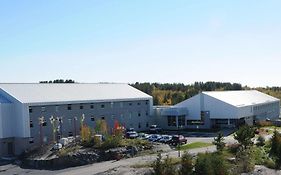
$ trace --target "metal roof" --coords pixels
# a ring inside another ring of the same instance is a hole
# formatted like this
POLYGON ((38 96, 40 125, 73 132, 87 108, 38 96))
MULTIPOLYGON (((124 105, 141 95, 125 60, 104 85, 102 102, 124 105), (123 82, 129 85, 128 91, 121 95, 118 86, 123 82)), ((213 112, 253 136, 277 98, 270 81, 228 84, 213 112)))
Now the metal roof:
POLYGON ((204 94, 210 96, 219 100, 225 102, 234 106, 239 107, 254 105, 258 104, 269 103, 278 101, 280 100, 264 93, 262 93, 256 90, 240 90, 238 91, 219 91, 201 92, 204 94))
POLYGON ((0 84, 0 88, 8 94, 16 99, 22 103, 48 103, 65 102, 102 101, 110 100, 114 101, 119 100, 142 99, 148 99, 152 97, 134 88, 127 84, 102 83, 90 84, 77 83, 69 84, 43 84, 36 83, 32 84, 0 84))

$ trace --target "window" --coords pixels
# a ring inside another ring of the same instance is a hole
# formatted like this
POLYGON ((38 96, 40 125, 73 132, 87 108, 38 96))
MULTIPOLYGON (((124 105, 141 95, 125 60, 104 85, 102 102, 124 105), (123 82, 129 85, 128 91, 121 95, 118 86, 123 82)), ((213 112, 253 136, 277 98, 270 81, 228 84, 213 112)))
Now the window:
POLYGON ((102 103, 101 108, 105 108, 105 105, 103 104, 102 103))
POLYGON ((141 115, 140 111, 138 114, 139 118, 141 115))
POLYGON ((150 104, 149 103, 148 99, 147 101, 146 99, 146 105, 150 104))
POLYGON ((95 117, 93 116, 91 116, 91 121, 95 121, 95 117))
POLYGON ((139 123, 138 126, 138 128, 141 128, 141 123, 139 123))
POLYGON ((149 127, 149 123, 147 121, 146 123, 146 127, 148 128, 149 127))
POLYGON ((57 104, 55 107, 55 111, 58 112, 59 110, 59 106, 57 104))
POLYGON ((30 144, 34 143, 34 138, 32 137, 29 138, 29 142, 30 144))
POLYGON ((67 108, 68 110, 72 110, 72 108, 71 104, 68 104, 67 108))
POLYGON ((30 121, 30 128, 34 127, 33 126, 33 123, 31 119, 30 121))
POLYGON ((94 105, 92 104, 90 104, 90 109, 94 109, 94 105))
POLYGON ((114 103, 112 101, 111 103, 111 108, 115 107, 114 106, 114 103))
POLYGON ((148 116, 148 112, 146 110, 146 116, 148 116))
POLYGON ((180 115, 182 116, 178 116, 178 126, 185 126, 185 115, 180 115))
POLYGON ((132 113, 130 111, 129 115, 129 119, 132 119, 132 113))
POLYGON ((105 120, 105 117, 103 116, 100 118, 103 120, 105 120))
POLYGON ((32 113, 33 112, 31 107, 29 107, 29 113, 32 113))
POLYGON ((141 105, 140 101, 139 103, 138 101, 137 105, 141 105))
POLYGON ((132 103, 130 101, 129 106, 132 106, 132 103))
POLYGON ((73 136, 73 133, 72 132, 68 132, 68 136, 71 137, 73 136))
POLYGON ((83 104, 80 104, 80 109, 83 109, 84 108, 83 104))
POLYGON ((176 117, 174 116, 168 116, 167 118, 168 122, 168 126, 176 126, 176 117))
POLYGON ((45 112, 46 110, 46 108, 45 107, 41 107, 41 112, 45 112))

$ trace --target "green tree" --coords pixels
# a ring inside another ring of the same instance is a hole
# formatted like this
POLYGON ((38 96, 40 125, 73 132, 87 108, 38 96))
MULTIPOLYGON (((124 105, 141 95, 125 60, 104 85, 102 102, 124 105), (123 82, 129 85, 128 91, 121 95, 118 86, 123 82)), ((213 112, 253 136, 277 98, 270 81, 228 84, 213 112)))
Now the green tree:
POLYGON ((281 134, 275 129, 274 133, 271 139, 271 144, 270 155, 274 158, 275 164, 276 169, 280 169, 281 165, 281 134))
POLYGON ((234 135, 234 139, 236 139, 242 147, 244 149, 246 149, 253 145, 252 138, 256 137, 255 136, 255 130, 254 128, 247 125, 243 125, 245 126, 241 126, 238 131, 236 131, 234 135))
POLYGON ((220 152, 224 149, 225 145, 226 144, 222 141, 224 141, 224 137, 222 133, 220 132, 219 132, 217 137, 214 138, 213 144, 216 145, 217 151, 220 152))
POLYGON ((181 165, 179 174, 182 175, 191 175, 193 173, 193 169, 194 165, 193 164, 193 160, 192 155, 187 152, 185 152, 182 156, 181 161, 181 165))

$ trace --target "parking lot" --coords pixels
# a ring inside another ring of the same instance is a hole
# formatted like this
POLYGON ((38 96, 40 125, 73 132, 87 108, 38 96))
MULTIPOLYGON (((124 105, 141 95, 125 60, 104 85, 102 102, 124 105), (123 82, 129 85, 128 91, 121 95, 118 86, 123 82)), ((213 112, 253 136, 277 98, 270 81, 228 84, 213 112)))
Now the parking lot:
MULTIPOLYGON (((134 131, 133 138, 141 139, 150 141, 151 142, 155 142, 167 144, 171 145, 186 144, 186 143, 201 142, 212 143, 215 137, 217 136, 218 132, 204 132, 200 131, 196 132, 192 131, 182 131, 184 130, 178 131, 174 131, 160 130, 162 131, 158 133, 150 134, 150 132, 144 132, 138 133, 134 131)), ((225 141, 227 144, 234 143, 236 142, 231 134, 236 130, 230 129, 224 129, 220 131, 225 137, 225 141)))

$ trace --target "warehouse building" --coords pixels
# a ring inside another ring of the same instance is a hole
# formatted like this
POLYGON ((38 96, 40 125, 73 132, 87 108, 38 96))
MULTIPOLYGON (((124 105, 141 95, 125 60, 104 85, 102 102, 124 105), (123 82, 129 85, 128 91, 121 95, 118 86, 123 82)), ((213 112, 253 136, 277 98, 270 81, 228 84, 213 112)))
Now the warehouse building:
POLYGON ((191 128, 198 129, 207 129, 220 127, 236 127, 245 123, 252 125, 257 121, 264 120, 274 120, 279 118, 280 112, 280 100, 268 95, 255 90, 246 90, 242 91, 223 91, 203 92, 193 97, 173 106, 165 107, 154 107, 155 122, 165 129, 191 128))
POLYGON ((20 154, 25 150, 29 150, 36 147, 41 144, 45 144, 53 142, 55 138, 53 130, 53 120, 59 121, 59 130, 58 137, 66 137, 78 134, 81 126, 81 121, 90 127, 94 128, 98 120, 106 121, 109 132, 113 127, 116 120, 126 128, 132 127, 139 131, 148 129, 151 121, 152 105, 152 97, 126 84, 102 84, 0 84, 0 155, 7 155, 20 154))

